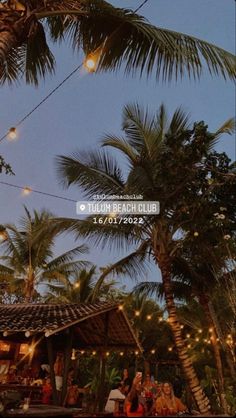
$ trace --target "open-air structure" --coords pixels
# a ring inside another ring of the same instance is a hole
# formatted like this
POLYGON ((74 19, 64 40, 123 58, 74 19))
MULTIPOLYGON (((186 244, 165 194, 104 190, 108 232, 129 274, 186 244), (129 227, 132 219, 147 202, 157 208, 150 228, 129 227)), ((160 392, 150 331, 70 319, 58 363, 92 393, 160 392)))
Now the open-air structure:
MULTIPOLYGON (((116 351, 121 350, 125 351, 136 350, 141 351, 141 347, 131 326, 123 310, 116 304, 108 302, 100 302, 93 304, 26 304, 0 305, 0 390, 10 385, 4 377, 12 365, 18 367, 23 364, 30 365, 32 375, 39 370, 42 363, 48 363, 50 367, 50 376, 53 393, 53 400, 54 404, 60 403, 56 389, 55 372, 55 362, 58 353, 64 353, 63 378, 60 398, 63 402, 67 388, 68 374, 74 354, 77 350, 90 350, 97 353, 100 357, 100 378, 104 380, 106 355, 109 350, 116 351)), ((25 381, 23 385, 17 384, 19 391, 21 386, 25 388, 29 382, 25 381)))

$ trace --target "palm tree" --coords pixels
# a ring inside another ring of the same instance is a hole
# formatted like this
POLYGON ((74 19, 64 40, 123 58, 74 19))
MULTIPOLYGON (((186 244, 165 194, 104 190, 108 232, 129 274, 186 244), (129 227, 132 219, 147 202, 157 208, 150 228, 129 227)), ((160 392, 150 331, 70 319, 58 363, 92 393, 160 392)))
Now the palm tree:
POLYGON ((40 212, 34 211, 33 218, 29 212, 25 207, 25 216, 21 219, 20 228, 13 225, 5 225, 5 238, 2 242, 4 254, 0 259, 5 263, 0 265, 0 280, 7 287, 8 291, 18 292, 21 288, 21 298, 28 302, 32 302, 34 297, 39 296, 38 292, 38 286, 53 280, 54 281, 63 282, 71 275, 77 273, 89 263, 85 261, 74 260, 75 256, 87 253, 88 249, 85 245, 81 245, 60 255, 53 259, 53 248, 56 234, 53 234, 44 228, 53 215, 45 211, 40 212), (24 284, 22 288, 22 281, 24 284))
MULTIPOLYGON (((196 124, 190 129, 188 118, 181 109, 177 109, 169 123, 164 105, 162 105, 157 113, 151 117, 137 105, 125 107, 123 117, 123 129, 127 139, 119 138, 113 135, 107 135, 102 142, 103 146, 110 146, 114 149, 118 150, 128 159, 129 169, 127 179, 122 173, 114 158, 106 152, 96 151, 75 154, 71 157, 58 157, 58 168, 59 174, 64 181, 65 185, 78 184, 82 189, 86 198, 91 198, 95 194, 142 195, 144 200, 148 201, 159 200, 161 208, 160 216, 143 216, 143 223, 137 224, 110 224, 98 225, 93 223, 92 216, 83 221, 73 220, 58 220, 58 227, 70 228, 96 245, 109 246, 111 250, 116 247, 124 250, 131 246, 135 248, 132 252, 113 266, 113 271, 138 276, 142 272, 141 265, 152 258, 161 270, 166 302, 170 323, 179 357, 187 380, 200 411, 204 414, 208 412, 209 402, 202 390, 182 338, 172 288, 172 261, 186 237, 183 228, 191 229, 192 218, 198 213, 201 202, 201 195, 197 192, 202 189, 208 194, 211 187, 207 179, 209 170, 204 166, 204 159, 220 135, 225 132, 232 133, 234 126, 233 121, 229 120, 214 134, 209 133, 203 122, 196 124)), ((195 239, 194 231, 190 231, 190 237, 195 239)), ((108 271, 112 271, 112 266, 108 271)))
POLYGON ((46 33, 52 42, 58 42, 68 37, 74 49, 82 49, 86 55, 93 53, 97 61, 98 70, 117 70, 124 63, 126 72, 135 73, 138 69, 141 74, 145 72, 149 74, 154 71, 157 78, 161 77, 165 80, 169 80, 173 77, 182 77, 185 72, 197 79, 201 74, 203 61, 211 74, 220 74, 225 78, 235 79, 235 57, 230 53, 220 48, 191 36, 165 29, 156 27, 150 24, 141 16, 130 10, 114 7, 104 0, 0 0, 0 83, 15 81, 25 74, 26 82, 37 84, 40 77, 53 72, 55 67, 55 60, 47 42, 46 33))
POLYGON ((70 303, 74 303, 78 304, 83 303, 94 303, 99 300, 104 299, 108 300, 110 292, 115 282, 108 281, 110 282, 99 281, 96 272, 96 267, 92 266, 89 270, 83 269, 78 273, 74 274, 73 277, 65 277, 63 281, 61 280, 57 281, 52 281, 46 285, 48 289, 46 296, 46 300, 50 302, 70 303))

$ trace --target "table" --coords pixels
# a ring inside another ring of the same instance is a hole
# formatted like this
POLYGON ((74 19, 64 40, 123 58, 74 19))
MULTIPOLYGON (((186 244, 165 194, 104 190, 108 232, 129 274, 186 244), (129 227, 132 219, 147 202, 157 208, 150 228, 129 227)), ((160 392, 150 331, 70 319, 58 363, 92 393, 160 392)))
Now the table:
POLYGON ((27 385, 15 384, 7 383, 9 384, 0 384, 0 392, 7 391, 16 391, 20 393, 22 399, 27 398, 31 398, 29 399, 34 402, 41 403, 40 402, 42 398, 42 386, 31 385, 27 385))

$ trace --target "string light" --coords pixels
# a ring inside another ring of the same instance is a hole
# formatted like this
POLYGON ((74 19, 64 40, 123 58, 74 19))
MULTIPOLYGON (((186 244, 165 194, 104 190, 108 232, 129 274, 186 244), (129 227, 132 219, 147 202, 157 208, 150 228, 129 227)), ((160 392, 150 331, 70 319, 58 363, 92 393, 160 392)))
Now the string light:
POLYGON ((94 57, 92 56, 90 56, 86 58, 83 64, 84 68, 89 72, 92 73, 90 72, 95 72, 96 68, 96 61, 94 57))
POLYGON ((29 195, 32 191, 33 190, 29 187, 24 187, 22 191, 22 195, 26 196, 29 195))
POLYGON ((81 283, 77 282, 74 284, 74 288, 79 288, 80 286, 80 284, 81 283))
POLYGON ((190 334, 186 334, 186 338, 190 338, 190 334))
POLYGON ((204 331, 202 329, 198 329, 198 333, 202 333, 204 331))
POLYGON ((151 354, 155 354, 155 349, 152 349, 151 352, 151 354))
POLYGON ((195 231, 193 235, 195 236, 193 237, 198 237, 199 235, 200 234, 196 231, 196 233, 195 231))
POLYGON ((184 327, 184 325, 180 325, 180 329, 183 329, 184 327))
POLYGON ((135 355, 138 355, 140 353, 137 351, 135 351, 135 355))
POLYGON ((4 331, 3 334, 4 337, 7 337, 8 335, 8 331, 4 331))
POLYGON ((191 344, 189 344, 188 343, 187 348, 191 348, 191 344))
POLYGON ((196 342, 199 342, 199 338, 197 336, 195 339, 196 342))
POLYGON ((106 353, 107 358, 110 354, 110 352, 106 352, 106 353))
POLYGON ((158 320, 159 322, 163 322, 164 320, 161 316, 158 320))
POLYGON ((124 352, 121 352, 119 353, 121 357, 122 356, 124 355, 124 352))
POLYGON ((173 351, 173 349, 174 348, 170 347, 168 349, 169 352, 173 351))
POLYGON ((136 310, 135 313, 136 318, 137 317, 140 316, 140 311, 136 310))
POLYGON ((146 319, 149 320, 153 319, 152 318, 152 315, 148 314, 150 315, 147 315, 146 319))
MULTIPOLYGON (((16 132, 16 127, 20 126, 23 122, 27 119, 43 104, 61 87, 76 73, 77 73, 79 69, 81 69, 84 64, 84 63, 81 63, 73 70, 53 89, 30 111, 13 127, 9 129, 9 131, 3 135, 0 139, 0 142, 4 140, 11 132, 13 135, 14 129, 16 132)), ((96 67, 96 61, 94 64, 95 56, 99 50, 101 54, 101 47, 98 47, 96 51, 85 59, 85 62, 87 65, 87 67, 90 67, 92 71, 92 67, 96 67)), ((125 23, 121 23, 107 38, 107 40, 113 36, 125 23)), ((144 0, 133 12, 134 13, 136 13, 146 4, 148 0, 144 0)))
POLYGON ((92 351, 92 355, 95 356, 96 355, 96 351, 92 351))
POLYGON ((209 329, 209 332, 213 333, 211 332, 213 332, 213 328, 211 326, 209 329))
POLYGON ((11 127, 8 132, 7 137, 8 135, 8 139, 13 140, 17 138, 17 131, 15 127, 11 127))
MULTIPOLYGON (((30 188, 31 192, 34 193, 40 194, 45 196, 52 197, 58 199, 72 202, 77 203, 77 201, 73 199, 68 198, 61 196, 53 194, 30 188)), ((11 187, 18 189, 23 191, 26 187, 25 186, 21 186, 6 182, 2 181, 0 181, 0 184, 11 187)))
POLYGON ((123 305, 120 304, 118 307, 118 310, 121 311, 124 309, 123 305))
POLYGON ((26 338, 30 337, 31 334, 30 331, 26 331, 25 333, 25 337, 28 337, 26 338))

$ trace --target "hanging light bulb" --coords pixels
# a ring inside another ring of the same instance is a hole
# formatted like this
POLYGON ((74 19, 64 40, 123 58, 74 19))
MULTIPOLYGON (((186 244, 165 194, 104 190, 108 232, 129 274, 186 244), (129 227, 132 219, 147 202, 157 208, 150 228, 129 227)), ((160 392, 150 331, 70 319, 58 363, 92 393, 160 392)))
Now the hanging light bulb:
POLYGON ((159 318, 159 322, 163 322, 164 319, 161 317, 159 318))
POLYGON ((74 288, 79 288, 80 286, 80 284, 81 283, 77 282, 74 284, 74 288))
POLYGON ((193 235, 195 236, 193 237, 198 237, 199 235, 199 234, 196 230, 193 235))
POLYGON ((110 354, 110 352, 106 352, 106 353, 107 358, 110 354))
POLYGON ((30 337, 31 334, 30 331, 26 331, 25 333, 25 337, 28 337, 26 338, 30 337))
POLYGON ((146 319, 149 320, 151 320, 152 316, 153 315, 148 314, 150 315, 147 315, 146 319))
POLYGON ((152 349, 151 352, 151 354, 155 354, 155 349, 152 349))
POLYGON ((184 327, 183 323, 181 326, 180 324, 180 329, 183 329, 184 327))
POLYGON ((124 308, 122 307, 124 306, 120 304, 118 307, 118 310, 122 311, 124 308))
POLYGON ((95 356, 96 355, 96 351, 92 351, 92 355, 95 356))
POLYGON ((186 338, 190 338, 190 334, 186 334, 186 338))
POLYGON ((168 349, 169 352, 173 351, 173 349, 174 348, 170 347, 168 349))
POLYGON ((17 131, 15 127, 11 127, 8 132, 8 138, 11 140, 13 140, 17 138, 17 131))
POLYGON ((27 186, 25 187, 24 187, 22 191, 22 195, 26 196, 30 194, 32 191, 33 190, 29 187, 27 186))
POLYGON ((202 333, 203 332, 202 329, 198 329, 198 333, 202 333))
POLYGON ((119 353, 121 357, 122 356, 124 355, 124 352, 121 352, 119 353))
POLYGON ((138 355, 140 353, 137 351, 135 351, 135 355, 138 355))
POLYGON ((140 316, 140 311, 136 310, 135 313, 136 318, 137 317, 140 316))
POLYGON ((196 337, 195 340, 197 342, 199 342, 199 337, 196 337))
POLYGON ((85 69, 89 72, 95 72, 96 68, 96 60, 94 55, 90 55, 84 60, 84 64, 83 64, 85 69))
POLYGON ((188 348, 190 349, 191 348, 191 344, 188 344, 187 347, 188 348))

